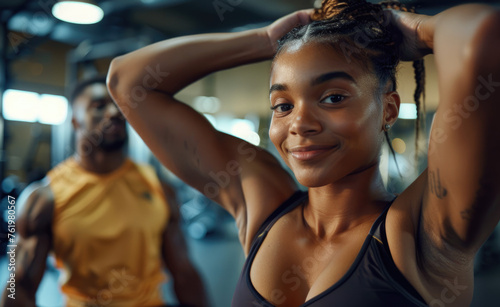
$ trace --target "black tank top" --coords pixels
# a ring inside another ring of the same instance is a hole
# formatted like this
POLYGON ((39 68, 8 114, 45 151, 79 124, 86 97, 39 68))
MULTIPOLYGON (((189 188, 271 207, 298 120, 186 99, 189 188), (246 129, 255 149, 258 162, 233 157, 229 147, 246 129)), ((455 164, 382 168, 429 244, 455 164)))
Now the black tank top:
MULTIPOLYGON (((387 307, 391 306, 398 307, 426 307, 427 305, 423 299, 397 268, 389 251, 385 231, 385 220, 390 204, 375 221, 358 255, 346 274, 340 280, 323 292, 304 303, 301 307, 309 306, 314 307, 338 306, 343 307, 387 307)), ((307 198, 307 192, 298 191, 294 194, 269 216, 258 231, 258 235, 253 241, 250 252, 244 266, 235 290, 232 302, 232 307, 269 307, 274 306, 260 295, 251 283, 250 276, 250 268, 256 254, 267 234, 276 221, 302 203, 307 198)))

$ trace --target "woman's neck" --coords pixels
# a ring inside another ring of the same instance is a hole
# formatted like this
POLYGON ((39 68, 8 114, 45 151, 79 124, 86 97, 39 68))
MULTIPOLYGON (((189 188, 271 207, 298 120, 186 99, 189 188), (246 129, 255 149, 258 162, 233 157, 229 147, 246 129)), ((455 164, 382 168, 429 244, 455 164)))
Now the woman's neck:
POLYGON ((304 210, 304 219, 307 225, 320 240, 328 240, 334 237, 366 222, 372 222, 374 216, 378 216, 383 208, 395 197, 385 189, 379 169, 378 162, 366 169, 350 174, 336 182, 325 186, 309 189, 309 201, 304 210))

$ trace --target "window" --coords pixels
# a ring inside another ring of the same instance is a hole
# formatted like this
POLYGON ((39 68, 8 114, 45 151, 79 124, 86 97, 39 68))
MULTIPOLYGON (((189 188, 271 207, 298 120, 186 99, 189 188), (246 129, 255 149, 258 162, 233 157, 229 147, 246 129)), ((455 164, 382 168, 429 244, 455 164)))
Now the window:
POLYGON ((6 120, 32 122, 39 122, 43 124, 58 125, 65 121, 68 113, 68 102, 65 97, 56 95, 40 94, 33 92, 9 89, 3 93, 3 115, 6 120))

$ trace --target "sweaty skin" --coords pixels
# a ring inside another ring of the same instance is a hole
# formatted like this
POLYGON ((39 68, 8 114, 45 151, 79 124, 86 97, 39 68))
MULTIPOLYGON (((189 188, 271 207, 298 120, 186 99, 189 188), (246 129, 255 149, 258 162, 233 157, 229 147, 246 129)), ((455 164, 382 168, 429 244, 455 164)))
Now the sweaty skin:
MULTIPOLYGON (((383 187, 378 165, 385 124, 392 124, 397 120, 400 98, 396 92, 374 90, 377 83, 374 73, 355 63, 348 65, 340 54, 313 41, 287 46, 274 63, 271 76, 271 105, 274 109, 270 137, 282 157, 302 184, 308 187, 309 200, 283 217, 274 225, 259 250, 251 269, 251 280, 263 297, 279 306, 299 306, 340 279, 356 256, 371 224, 394 196, 383 187), (302 263, 316 254, 318 261, 306 271, 302 263)), ((407 13, 392 13, 391 21, 407 36, 400 53, 404 60, 413 60, 431 52, 436 58, 440 91, 440 100, 431 134, 427 168, 394 202, 387 215, 386 225, 389 247, 396 266, 429 305, 445 303, 449 306, 468 306, 473 296, 473 257, 500 219, 499 189, 495 189, 500 181, 499 143, 493 141, 499 129, 497 115, 500 110, 498 84, 500 77, 500 14, 491 7, 480 5, 462 5, 432 17, 407 13), (470 108, 469 116, 452 128, 447 119, 459 105, 470 108)), ((275 41, 298 24, 307 24, 309 11, 301 11, 285 17, 265 28, 237 33, 199 35, 176 38, 154 44, 113 60, 109 73, 108 86, 115 101, 129 121, 164 165, 186 182, 217 202, 236 218, 242 246, 247 254, 260 225, 280 204, 298 189, 289 176, 270 154, 241 140, 217 131, 198 113, 173 97, 178 91, 204 76, 215 71, 271 58, 276 50, 275 41), (144 83, 152 71, 144 68, 155 68, 161 80, 153 86, 144 83), (139 86, 147 92, 145 99, 135 101, 130 91, 139 86)))

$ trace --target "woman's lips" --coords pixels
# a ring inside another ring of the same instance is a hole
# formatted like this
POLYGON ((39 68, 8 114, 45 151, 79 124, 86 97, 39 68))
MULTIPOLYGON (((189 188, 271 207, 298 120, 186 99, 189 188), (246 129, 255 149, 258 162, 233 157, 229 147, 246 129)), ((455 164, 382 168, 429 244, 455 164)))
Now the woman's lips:
POLYGON ((289 149, 289 151, 294 158, 301 161, 306 161, 311 160, 331 150, 336 148, 338 146, 328 145, 313 145, 309 146, 299 146, 289 149))

